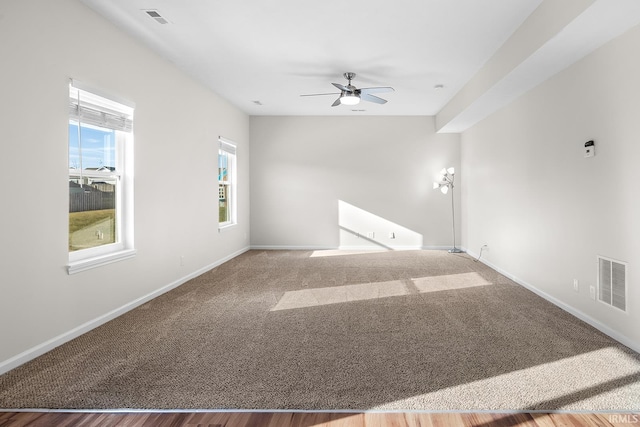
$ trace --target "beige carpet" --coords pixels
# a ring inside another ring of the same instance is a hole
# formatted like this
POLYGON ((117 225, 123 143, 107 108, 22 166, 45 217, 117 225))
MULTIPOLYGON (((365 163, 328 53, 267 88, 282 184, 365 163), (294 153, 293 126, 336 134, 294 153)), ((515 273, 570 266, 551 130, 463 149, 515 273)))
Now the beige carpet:
POLYGON ((0 408, 309 409, 490 410, 640 410, 640 356, 468 256, 436 251, 409 251, 354 254, 340 252, 250 251, 158 298, 0 377, 0 408))

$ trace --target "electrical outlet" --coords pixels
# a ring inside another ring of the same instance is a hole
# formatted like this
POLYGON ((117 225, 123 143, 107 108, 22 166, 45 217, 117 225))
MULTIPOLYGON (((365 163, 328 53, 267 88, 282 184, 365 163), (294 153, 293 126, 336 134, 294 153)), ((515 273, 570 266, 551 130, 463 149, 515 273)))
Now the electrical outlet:
POLYGON ((367 232, 367 238, 368 238, 372 239, 375 238, 375 233, 373 232, 367 232))
POLYGON ((394 232, 390 232, 388 237, 390 238, 388 239, 395 239, 395 234, 394 232))
POLYGON ((579 292, 579 283, 578 279, 573 279, 573 289, 575 292, 579 292))
POLYGON ((589 290, 590 292, 590 298, 593 300, 597 299, 596 298, 596 291, 595 286, 590 286, 589 290))
POLYGON ((184 266, 184 256, 180 256, 180 266, 184 266))

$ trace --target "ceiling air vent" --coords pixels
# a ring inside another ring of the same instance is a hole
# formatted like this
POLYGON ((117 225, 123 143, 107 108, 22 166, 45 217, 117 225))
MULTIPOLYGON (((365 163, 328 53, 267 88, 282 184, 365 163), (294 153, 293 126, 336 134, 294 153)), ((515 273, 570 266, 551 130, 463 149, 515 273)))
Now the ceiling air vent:
POLYGON ((145 13, 152 18, 157 22, 161 24, 168 24, 169 22, 158 13, 157 10, 144 10, 145 13))
POLYGON ((598 297, 599 301, 617 308, 626 312, 626 263, 603 257, 598 255, 598 297))

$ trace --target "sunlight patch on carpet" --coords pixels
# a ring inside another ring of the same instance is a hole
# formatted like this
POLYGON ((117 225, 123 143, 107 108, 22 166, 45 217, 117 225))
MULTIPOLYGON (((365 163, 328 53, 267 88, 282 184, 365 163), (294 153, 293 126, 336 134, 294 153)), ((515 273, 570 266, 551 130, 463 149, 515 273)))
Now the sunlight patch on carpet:
POLYGON ((333 249, 327 249, 323 250, 315 250, 310 256, 310 258, 325 257, 343 256, 356 255, 361 255, 368 254, 389 252, 391 249, 371 249, 355 250, 333 249))
POLYGON ((477 272, 417 278, 413 278, 406 281, 400 280, 330 287, 308 289, 285 292, 276 305, 270 310, 274 311, 303 308, 334 304, 401 296, 412 294, 451 290, 490 285, 491 283, 482 278, 477 272))
POLYGON ((435 399, 444 403, 458 399, 467 399, 475 409, 492 410, 500 409, 494 402, 518 401, 524 403, 521 407, 512 407, 511 410, 529 411, 553 407, 559 410, 569 410, 577 405, 581 407, 589 407, 591 411, 616 411, 621 409, 615 404, 626 400, 631 407, 638 408, 638 399, 640 392, 638 361, 616 347, 606 347, 600 349, 542 364, 440 389, 432 392, 374 406, 371 410, 384 410, 391 407, 418 408, 418 401, 435 399), (611 363, 610 367, 602 366, 605 359, 611 363), (620 397, 620 390, 623 386, 626 394, 620 397), (557 372, 564 372, 561 377, 557 372))
POLYGON ((432 292, 466 288, 481 286, 492 285, 489 281, 485 280, 481 275, 476 272, 472 272, 468 273, 454 274, 447 275, 416 278, 412 279, 413 283, 418 289, 420 293, 432 292))
POLYGON ((311 307, 332 304, 375 299, 386 297, 399 296, 406 295, 410 293, 405 284, 399 280, 394 281, 360 284, 332 287, 309 289, 285 292, 277 304, 271 311, 311 307))

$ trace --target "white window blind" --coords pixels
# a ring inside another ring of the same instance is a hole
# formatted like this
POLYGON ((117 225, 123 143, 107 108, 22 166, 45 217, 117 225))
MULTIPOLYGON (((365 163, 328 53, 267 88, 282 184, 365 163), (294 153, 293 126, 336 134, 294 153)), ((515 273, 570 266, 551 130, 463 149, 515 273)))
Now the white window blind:
POLYGON ((71 82, 70 91, 69 110, 69 116, 71 120, 75 120, 82 123, 120 131, 129 132, 133 131, 133 108, 114 100, 111 100, 76 87, 77 82, 71 82))
POLYGON ((231 142, 221 137, 219 137, 219 148, 222 150, 234 155, 236 155, 236 145, 231 142))

